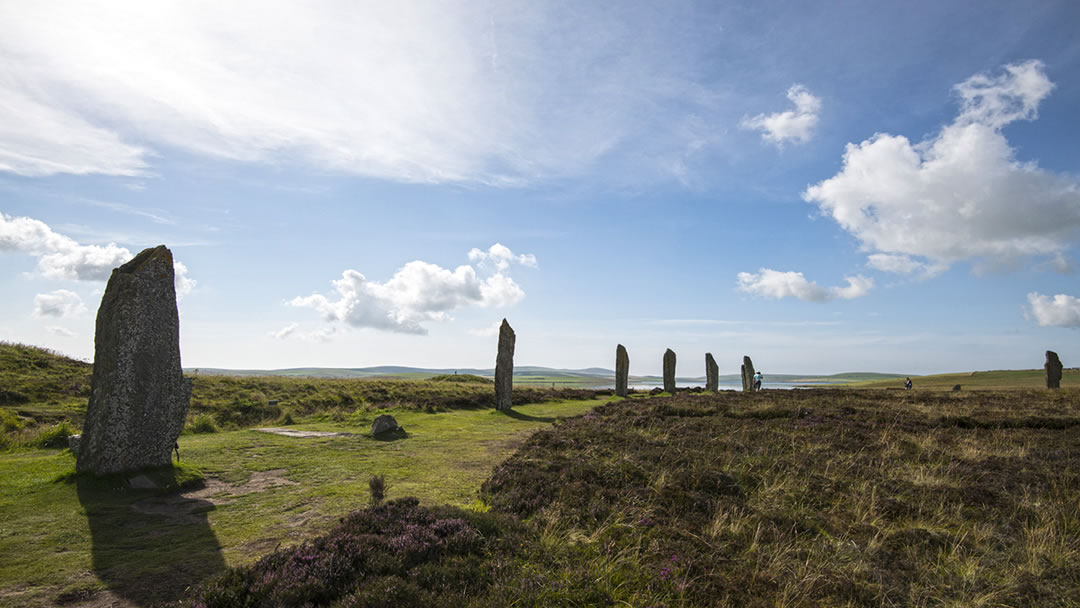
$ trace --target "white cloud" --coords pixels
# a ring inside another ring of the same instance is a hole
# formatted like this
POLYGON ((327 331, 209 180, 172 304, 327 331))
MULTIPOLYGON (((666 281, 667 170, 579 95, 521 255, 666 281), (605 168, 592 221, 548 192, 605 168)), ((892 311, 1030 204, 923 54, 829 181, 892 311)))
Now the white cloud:
POLYGON ((744 117, 740 124, 743 128, 761 131, 763 140, 782 146, 787 141, 802 143, 809 141, 818 122, 822 103, 820 98, 813 95, 803 84, 793 84, 787 92, 787 97, 794 106, 794 110, 790 110, 768 114, 759 114, 753 117, 744 117))
POLYGON ((55 335, 62 337, 75 337, 78 335, 76 333, 66 328, 59 326, 47 326, 46 330, 55 335))
POLYGON ((280 329, 269 334, 274 338, 280 340, 286 338, 293 334, 298 328, 298 323, 292 323, 280 329))
POLYGON ((499 243, 495 243, 486 252, 477 248, 470 250, 468 254, 468 259, 482 267, 491 266, 500 272, 508 269, 511 263, 515 263, 532 268, 537 268, 537 261, 534 254, 526 254, 516 255, 508 248, 499 243))
POLYGON ((1080 298, 1064 294, 1058 294, 1052 297, 1033 292, 1028 294, 1031 315, 1040 326, 1050 326, 1080 328, 1080 298))
POLYGON ((872 279, 857 275, 844 278, 849 285, 841 287, 824 288, 811 281, 807 280, 802 272, 784 271, 762 268, 756 274, 744 272, 738 273, 738 289, 745 292, 776 299, 794 297, 804 301, 823 302, 838 299, 852 299, 865 296, 875 284, 872 279))
POLYGON ((226 3, 61 0, 53 3, 0 3, 0 108, 19 119, 0 124, 0 169, 26 175, 87 172, 135 176, 146 171, 155 150, 175 148, 199 155, 250 162, 297 162, 333 171, 415 182, 472 181, 505 184, 580 173, 632 142, 633 154, 659 171, 665 159, 682 153, 693 134, 687 123, 716 115, 715 94, 694 85, 696 72, 705 70, 705 53, 684 42, 694 9, 688 2, 667 3, 662 13, 649 7, 458 0, 447 2, 334 2, 314 4, 267 0, 257 6, 226 3))
POLYGON ((174 284, 176 295, 178 301, 182 300, 184 296, 188 295, 197 285, 197 281, 188 277, 187 274, 188 270, 185 264, 178 261, 174 261, 174 284))
MULTIPOLYGON (((38 258, 38 270, 44 278, 92 281, 106 281, 114 269, 135 257, 128 249, 112 243, 103 246, 95 245, 82 245, 70 237, 54 232, 46 223, 27 217, 12 217, 0 212, 0 252, 6 251, 21 252, 38 258)), ((174 260, 175 286, 178 301, 195 289, 197 281, 188 277, 186 265, 174 260)))
POLYGON ((292 306, 313 308, 328 322, 343 322, 355 327, 365 327, 402 333, 427 334, 422 322, 448 320, 452 311, 466 306, 503 307, 514 305, 524 298, 524 292, 514 280, 500 270, 482 279, 471 265, 463 265, 451 270, 422 261, 413 261, 404 265, 385 284, 371 281, 358 271, 350 269, 343 272, 342 278, 332 282, 337 298, 332 300, 321 294, 297 297, 289 302, 292 306))
POLYGON ((1019 162, 1000 129, 1014 120, 1034 120, 1038 103, 1054 88, 1044 73, 1042 62, 1030 61, 1006 66, 1003 76, 976 75, 954 87, 961 100, 961 110, 955 121, 920 143, 912 144, 906 137, 880 133, 858 144, 847 144, 842 170, 834 176, 807 188, 803 196, 859 239, 864 248, 873 252, 868 263, 881 271, 939 273, 958 260, 973 260, 986 266, 1008 266, 1034 256, 1049 256, 1057 269, 1069 267, 1064 253, 1080 228, 1080 186, 1075 179, 1041 170, 1034 162, 1019 162))
POLYGON ((37 294, 34 299, 35 304, 33 313, 35 317, 41 318, 45 317, 64 318, 75 316, 85 313, 87 309, 79 295, 69 290, 61 289, 49 293, 37 294))

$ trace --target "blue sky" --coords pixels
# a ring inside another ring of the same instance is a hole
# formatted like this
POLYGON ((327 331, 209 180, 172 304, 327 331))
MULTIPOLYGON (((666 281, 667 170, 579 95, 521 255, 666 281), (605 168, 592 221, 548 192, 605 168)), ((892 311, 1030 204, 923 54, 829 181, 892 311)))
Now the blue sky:
POLYGON ((633 373, 657 373, 665 347, 680 354, 680 374, 701 375, 706 351, 732 374, 745 353, 767 372, 889 371, 911 373, 1040 367, 1045 349, 1055 349, 1068 367, 1080 363, 1080 285, 1076 273, 1080 223, 1080 43, 1080 6, 1073 2, 737 3, 430 2, 424 3, 29 3, 0 1, 0 337, 92 359, 94 318, 109 271, 145 247, 166 243, 177 261, 184 366, 254 368, 392 365, 489 368, 494 362, 495 325, 506 316, 517 331, 517 364, 562 367, 613 366, 615 344, 628 346, 633 373))

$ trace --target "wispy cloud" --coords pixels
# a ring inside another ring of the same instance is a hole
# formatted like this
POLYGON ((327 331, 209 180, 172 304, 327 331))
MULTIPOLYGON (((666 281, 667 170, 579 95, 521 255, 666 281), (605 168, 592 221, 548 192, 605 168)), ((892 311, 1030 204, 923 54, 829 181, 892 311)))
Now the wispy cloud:
POLYGON ((479 182, 505 185, 581 173, 631 147, 623 159, 639 159, 642 171, 662 172, 702 135, 687 122, 709 121, 714 112, 712 93, 696 85, 708 49, 685 43, 694 12, 691 3, 670 2, 660 10, 647 4, 618 6, 465 0, 442 3, 301 3, 267 0, 257 8, 229 3, 155 2, 70 2, 0 5, 0 59, 6 63, 0 94, 18 120, 0 124, 0 170, 31 176, 61 173, 144 174, 156 153, 172 147, 198 155, 249 162, 298 163, 333 171, 411 182, 479 182))

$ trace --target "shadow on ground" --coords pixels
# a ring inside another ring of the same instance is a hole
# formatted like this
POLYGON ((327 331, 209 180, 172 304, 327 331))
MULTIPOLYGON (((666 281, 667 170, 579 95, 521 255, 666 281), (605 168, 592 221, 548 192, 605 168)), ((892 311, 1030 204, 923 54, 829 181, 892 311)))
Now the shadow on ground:
POLYGON ((507 416, 518 420, 527 421, 547 423, 553 423, 558 419, 554 417, 544 417, 532 416, 513 410, 506 410, 504 412, 507 416))
POLYGON ((207 521, 207 513, 215 507, 210 501, 186 497, 182 494, 162 495, 158 492, 111 486, 99 479, 81 478, 77 480, 79 500, 88 518, 92 539, 92 559, 94 572, 112 593, 139 606, 176 601, 186 596, 186 591, 225 569, 225 562, 219 541, 207 521))

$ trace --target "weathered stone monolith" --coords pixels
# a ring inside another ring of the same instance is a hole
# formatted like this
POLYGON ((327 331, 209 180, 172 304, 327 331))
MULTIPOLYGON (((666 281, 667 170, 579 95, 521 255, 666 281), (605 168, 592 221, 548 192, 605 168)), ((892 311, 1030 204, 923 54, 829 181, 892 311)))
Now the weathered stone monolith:
POLYGON ((714 358, 710 353, 706 353, 705 356, 706 380, 706 391, 713 392, 718 392, 718 366, 714 358))
POLYGON ((83 429, 77 452, 77 470, 98 474, 119 473, 170 464, 172 452, 182 429, 190 402, 191 380, 183 378, 179 345, 179 324, 175 290, 173 258, 169 249, 163 245, 142 251, 130 261, 112 271, 97 314, 95 340, 95 354, 90 396, 83 429))
POLYGON ((1063 366, 1056 352, 1047 350, 1045 354, 1045 358, 1046 384, 1048 389, 1059 389, 1063 371, 1063 366))
POLYGON ((665 392, 674 394, 676 386, 675 380, 676 360, 676 354, 671 349, 667 349, 663 358, 663 387, 665 392))
POLYGON ((513 366, 513 360, 516 337, 515 333, 504 317, 500 327, 495 374, 496 409, 502 411, 510 411, 512 406, 513 366))
POLYGON ((626 348, 622 345, 618 343, 616 351, 615 390, 616 395, 622 397, 626 397, 628 393, 628 380, 629 360, 626 348))
POLYGON ((755 372, 753 364, 749 356, 744 356, 742 368, 742 380, 744 392, 753 392, 754 388, 754 383, 753 379, 755 372))

